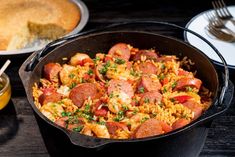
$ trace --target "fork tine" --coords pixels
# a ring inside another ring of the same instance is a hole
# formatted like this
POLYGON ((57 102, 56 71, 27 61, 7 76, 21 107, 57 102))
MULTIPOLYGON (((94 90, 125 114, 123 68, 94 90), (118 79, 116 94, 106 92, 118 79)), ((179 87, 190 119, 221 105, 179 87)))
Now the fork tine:
POLYGON ((212 1, 212 5, 215 11, 217 17, 221 17, 219 12, 217 6, 214 1, 212 1))
POLYGON ((218 5, 217 1, 212 1, 212 4, 217 16, 221 18, 224 18, 224 16, 220 9, 219 5, 218 5))
POLYGON ((220 0, 218 0, 217 3, 217 5, 219 8, 224 17, 229 16, 225 10, 225 7, 224 6, 220 0))
POLYGON ((222 0, 220 1, 222 6, 223 6, 224 10, 227 14, 228 16, 232 17, 232 16, 229 10, 228 9, 227 5, 225 4, 224 0, 222 0))

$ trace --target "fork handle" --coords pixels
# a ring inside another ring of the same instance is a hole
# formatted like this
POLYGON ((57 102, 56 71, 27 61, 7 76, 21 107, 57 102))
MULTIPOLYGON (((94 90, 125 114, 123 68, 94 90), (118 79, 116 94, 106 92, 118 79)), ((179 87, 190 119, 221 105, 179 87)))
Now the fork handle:
MULTIPOLYGON (((230 29, 231 28, 225 27, 227 28, 223 28, 220 30, 225 30, 226 32, 230 34, 234 37, 235 37, 235 32, 230 29)), ((234 24, 235 27, 235 20, 233 24, 234 24)))

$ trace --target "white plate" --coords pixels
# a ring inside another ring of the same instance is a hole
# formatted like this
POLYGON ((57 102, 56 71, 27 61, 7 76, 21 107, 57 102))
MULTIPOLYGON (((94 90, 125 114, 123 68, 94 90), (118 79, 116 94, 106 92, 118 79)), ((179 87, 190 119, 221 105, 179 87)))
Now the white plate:
MULTIPOLYGON (((81 18, 80 21, 74 30, 67 34, 66 36, 78 33, 80 31, 83 29, 88 21, 89 17, 89 13, 88 9, 84 3, 82 1, 78 0, 70 0, 73 2, 78 5, 81 14, 81 18)), ((6 51, 0 51, 0 55, 7 55, 5 56, 12 55, 17 55, 22 54, 31 53, 35 51, 37 51, 43 48, 46 44, 46 42, 44 45, 40 44, 40 46, 35 44, 33 47, 26 48, 18 50, 6 51)))
MULTIPOLYGON (((208 33, 205 28, 208 24, 208 21, 205 15, 206 11, 207 12, 212 10, 208 10, 199 14, 190 20, 186 26, 186 28, 187 28, 199 34, 205 38, 214 45, 223 56, 228 64, 229 68, 235 69, 235 41, 234 43, 230 43, 219 40, 215 38, 208 33)), ((197 37, 188 32, 187 31, 184 35, 186 41, 187 41, 191 44, 199 49, 203 52, 217 64, 221 65, 222 61, 220 59, 212 49, 212 48, 207 45, 207 44, 197 37)), ((235 6, 229 6, 228 8, 232 15, 235 17, 235 6)), ((235 31, 235 26, 231 23, 229 22, 225 25, 228 27, 232 30, 235 31)))

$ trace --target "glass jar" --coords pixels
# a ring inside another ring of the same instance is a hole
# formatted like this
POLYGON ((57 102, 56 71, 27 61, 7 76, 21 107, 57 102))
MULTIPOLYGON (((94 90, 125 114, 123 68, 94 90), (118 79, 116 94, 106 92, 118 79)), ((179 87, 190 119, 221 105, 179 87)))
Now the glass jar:
POLYGON ((11 87, 9 77, 4 73, 3 73, 0 78, 0 110, 4 108, 8 103, 11 97, 11 87))

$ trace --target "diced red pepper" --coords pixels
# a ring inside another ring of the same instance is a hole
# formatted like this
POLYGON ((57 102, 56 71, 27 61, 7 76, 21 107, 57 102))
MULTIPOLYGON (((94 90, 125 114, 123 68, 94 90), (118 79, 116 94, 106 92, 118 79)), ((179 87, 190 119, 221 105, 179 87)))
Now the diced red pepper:
POLYGON ((177 96, 173 97, 174 100, 180 102, 178 103, 183 103, 187 101, 187 100, 193 98, 191 96, 185 95, 180 95, 182 96, 177 96))
POLYGON ((162 85, 164 85, 168 83, 169 82, 168 78, 165 77, 161 82, 162 82, 162 85))

